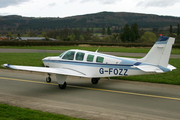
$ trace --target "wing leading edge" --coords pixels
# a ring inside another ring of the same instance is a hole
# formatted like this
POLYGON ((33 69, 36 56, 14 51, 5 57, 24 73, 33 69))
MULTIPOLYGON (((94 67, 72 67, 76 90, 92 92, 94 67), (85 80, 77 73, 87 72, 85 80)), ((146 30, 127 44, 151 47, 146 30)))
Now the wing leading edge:
POLYGON ((10 68, 12 69, 23 70, 30 71, 41 72, 46 73, 57 74, 64 75, 75 76, 82 77, 86 77, 86 74, 85 74, 81 72, 76 71, 72 69, 60 68, 54 68, 40 67, 25 66, 11 65, 7 64, 3 64, 2 67, 10 68))

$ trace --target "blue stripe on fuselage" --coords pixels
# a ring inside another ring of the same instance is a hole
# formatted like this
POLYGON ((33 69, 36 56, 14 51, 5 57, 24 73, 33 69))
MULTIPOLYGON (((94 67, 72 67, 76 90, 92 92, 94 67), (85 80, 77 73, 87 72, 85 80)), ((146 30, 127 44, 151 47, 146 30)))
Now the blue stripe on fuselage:
MULTIPOLYGON (((152 64, 143 63, 139 62, 134 63, 136 64, 131 65, 117 64, 112 64, 98 63, 81 62, 75 61, 71 61, 57 60, 43 60, 43 62, 44 62, 59 63, 72 65, 87 66, 95 67, 110 68, 117 68, 124 69, 128 69, 139 70, 135 68, 132 68, 132 66, 147 65, 152 65, 152 64)), ((159 68, 165 72, 171 71, 170 70, 170 69, 160 66, 157 66, 159 68)), ((154 65, 155 66, 157 65, 154 65)))
POLYGON ((114 68, 115 68, 130 69, 135 69, 130 67, 134 65, 130 65, 118 64, 112 64, 98 63, 93 63, 85 62, 71 61, 57 60, 43 60, 43 62, 44 62, 59 63, 73 65, 85 66, 98 67, 114 68))

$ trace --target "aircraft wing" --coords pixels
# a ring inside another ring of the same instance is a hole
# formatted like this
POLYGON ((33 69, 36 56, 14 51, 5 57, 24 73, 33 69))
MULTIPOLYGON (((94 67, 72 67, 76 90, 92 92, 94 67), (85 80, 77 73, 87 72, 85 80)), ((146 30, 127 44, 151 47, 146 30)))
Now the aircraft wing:
POLYGON ((149 72, 160 73, 164 73, 161 69, 156 66, 146 65, 142 65, 138 66, 132 66, 139 69, 145 72, 149 72))
POLYGON ((62 68, 54 68, 40 67, 25 66, 13 65, 7 64, 3 64, 2 67, 10 68, 12 69, 23 70, 30 71, 41 72, 45 73, 58 74, 72 76, 84 77, 87 76, 83 73, 78 71, 72 70, 74 69, 62 68))

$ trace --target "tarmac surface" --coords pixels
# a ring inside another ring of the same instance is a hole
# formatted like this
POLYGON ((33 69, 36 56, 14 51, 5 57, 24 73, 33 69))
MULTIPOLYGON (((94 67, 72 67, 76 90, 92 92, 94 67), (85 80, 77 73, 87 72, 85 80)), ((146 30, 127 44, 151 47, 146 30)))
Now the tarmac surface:
MULTIPOLYGON (((65 51, 63 50, 43 50, 29 49, 4 49, 0 48, 0 53, 62 53, 65 51)), ((122 56, 126 56, 139 57, 143 57, 148 53, 130 53, 116 52, 99 52, 101 53, 110 54, 108 55, 122 56)), ((173 54, 172 53, 170 57, 173 58, 180 58, 180 55, 173 54)))
POLYGON ((171 120, 180 119, 180 86, 176 85, 170 85, 150 83, 138 82, 127 81, 119 80, 111 80, 101 79, 97 85, 92 85, 90 79, 84 78, 72 77, 68 77, 67 84, 68 84, 67 88, 63 90, 58 88, 57 82, 55 76, 52 76, 52 83, 49 84, 44 81, 48 74, 32 72, 20 71, 5 69, 0 69, 0 103, 4 103, 12 105, 55 113, 62 114, 79 118, 89 119, 96 120, 106 120, 104 119, 113 120, 144 120, 171 120))

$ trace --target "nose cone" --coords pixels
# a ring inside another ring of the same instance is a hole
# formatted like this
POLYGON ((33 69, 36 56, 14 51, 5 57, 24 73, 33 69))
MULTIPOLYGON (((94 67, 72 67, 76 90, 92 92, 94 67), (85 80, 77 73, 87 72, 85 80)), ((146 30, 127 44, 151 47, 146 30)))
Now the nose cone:
POLYGON ((42 59, 42 61, 49 60, 50 60, 50 57, 46 57, 42 59))
POLYGON ((43 58, 42 60, 45 67, 49 67, 49 62, 48 62, 50 59, 50 57, 45 57, 47 58, 43 58))

